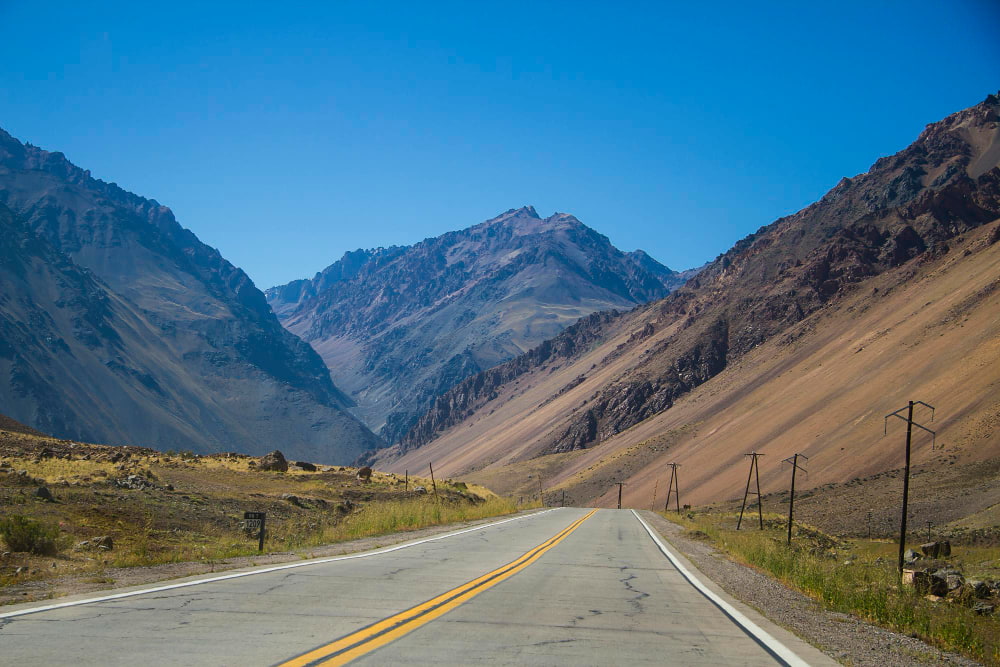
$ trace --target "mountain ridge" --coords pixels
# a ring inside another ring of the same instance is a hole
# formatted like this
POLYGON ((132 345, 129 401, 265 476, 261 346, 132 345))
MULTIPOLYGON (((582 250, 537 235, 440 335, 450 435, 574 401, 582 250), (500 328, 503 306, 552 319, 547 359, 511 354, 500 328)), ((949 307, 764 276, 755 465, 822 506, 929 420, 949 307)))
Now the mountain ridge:
POLYGON ((472 227, 429 238, 413 245, 353 251, 306 281, 296 281, 266 290, 269 302, 286 327, 309 342, 323 356, 335 378, 359 404, 358 415, 390 441, 401 436, 436 397, 470 375, 524 352, 583 316, 604 309, 629 308, 666 294, 683 280, 643 252, 622 253, 608 239, 567 213, 541 218, 532 206, 510 209, 472 227))
MULTIPOLYGON (((92 364, 88 368, 95 385, 116 393, 121 413, 103 412, 100 420, 73 407, 74 398, 60 392, 58 375, 37 374, 34 389, 54 392, 45 405, 21 403, 21 413, 10 416, 32 423, 40 410, 66 410, 51 433, 107 442, 137 441, 150 446, 216 451, 242 447, 250 452, 273 449, 274 442, 292 438, 285 448, 347 461, 380 441, 346 412, 351 400, 334 386, 323 363, 311 348, 282 327, 248 276, 178 223, 169 208, 95 178, 60 154, 24 144, 0 129, 0 203, 10 209, 7 226, 21 225, 49 249, 42 254, 77 277, 84 271, 99 281, 85 290, 121 306, 112 319, 126 315, 142 323, 155 344, 133 337, 123 358, 152 378, 165 369, 180 389, 160 388, 178 401, 166 415, 149 395, 140 407, 128 401, 120 378, 109 377, 92 364), (123 413, 125 404, 150 418, 151 437, 143 434, 136 418, 123 413)), ((41 283, 30 286, 39 293, 53 288, 41 283)), ((50 274, 57 287, 64 275, 50 274)), ((29 388, 18 388, 22 400, 29 388)), ((102 334, 116 333, 113 325, 102 334)), ((22 359, 29 366, 38 360, 22 359)), ((34 243, 22 237, 21 245, 34 243)))
POLYGON ((377 465, 418 470, 432 454, 436 469, 451 474, 597 446, 669 409, 675 402, 757 348, 871 278, 914 261, 933 261, 949 253, 949 242, 1000 216, 1000 141, 998 135, 1000 104, 992 94, 983 102, 928 125, 913 144, 894 155, 878 159, 867 173, 844 179, 816 203, 767 225, 736 243, 682 287, 663 299, 607 321, 586 334, 597 342, 588 347, 566 345, 566 349, 584 350, 533 368, 526 358, 507 364, 518 373, 490 371, 471 379, 439 398, 395 448, 374 455, 377 465), (530 412, 546 412, 551 420, 521 429, 509 427, 518 418, 509 410, 531 388, 535 407, 530 412), (476 429, 466 430, 492 412, 506 415, 509 436, 491 431, 492 444, 476 429), (582 359, 593 360, 591 368, 567 377, 561 369, 579 368, 582 359), (554 400, 565 404, 559 413, 538 408, 554 400), (459 442, 459 431, 472 440, 459 442), (545 384, 547 395, 533 389, 545 384))

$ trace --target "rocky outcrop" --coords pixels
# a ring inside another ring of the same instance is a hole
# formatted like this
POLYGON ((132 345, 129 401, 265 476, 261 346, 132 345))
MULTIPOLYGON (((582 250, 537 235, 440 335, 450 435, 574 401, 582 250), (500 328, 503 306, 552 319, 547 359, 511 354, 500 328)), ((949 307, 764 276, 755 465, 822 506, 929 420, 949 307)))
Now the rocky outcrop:
POLYGON ((606 238, 565 213, 541 219, 532 207, 524 207, 464 230, 429 239, 410 247, 394 247, 349 253, 309 281, 298 281, 266 291, 270 304, 288 328, 312 343, 323 355, 338 384, 350 391, 359 415, 391 442, 403 437, 437 397, 479 372, 515 357, 554 336, 581 316, 602 310, 628 308, 664 296, 683 280, 643 252, 621 253, 606 238))

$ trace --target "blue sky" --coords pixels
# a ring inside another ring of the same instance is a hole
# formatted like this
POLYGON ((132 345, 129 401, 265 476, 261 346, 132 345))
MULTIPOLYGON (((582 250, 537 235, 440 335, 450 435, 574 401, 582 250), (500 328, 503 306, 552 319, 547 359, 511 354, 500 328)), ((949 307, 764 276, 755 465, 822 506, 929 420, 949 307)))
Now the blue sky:
POLYGON ((482 221, 507 209, 532 203, 542 215, 570 211, 625 250, 643 248, 671 268, 689 268, 711 259, 748 233, 817 199, 841 178, 865 171, 877 157, 905 148, 928 123, 977 102, 1000 86, 1000 3, 989 0, 805 3, 418 3, 182 3, 31 2, 0 0, 0 125, 21 140, 59 151, 98 177, 169 205, 183 224, 248 272, 260 288, 313 274, 352 248, 410 243, 482 221))

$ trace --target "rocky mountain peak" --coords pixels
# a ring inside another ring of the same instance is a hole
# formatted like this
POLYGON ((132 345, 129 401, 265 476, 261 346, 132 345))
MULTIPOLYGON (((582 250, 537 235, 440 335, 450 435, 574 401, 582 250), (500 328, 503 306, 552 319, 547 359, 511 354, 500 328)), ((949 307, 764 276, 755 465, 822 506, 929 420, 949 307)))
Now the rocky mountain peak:
POLYGON ((361 266, 348 272, 345 257, 308 281, 298 281, 266 291, 272 308, 290 330, 308 340, 326 361, 337 383, 347 389, 359 406, 357 413, 391 439, 401 434, 433 398, 474 373, 516 356, 593 311, 632 307, 662 296, 681 282, 675 273, 647 257, 641 261, 615 248, 608 239, 565 212, 542 219, 532 206, 509 210, 478 225, 423 240, 415 245, 357 256, 361 266))

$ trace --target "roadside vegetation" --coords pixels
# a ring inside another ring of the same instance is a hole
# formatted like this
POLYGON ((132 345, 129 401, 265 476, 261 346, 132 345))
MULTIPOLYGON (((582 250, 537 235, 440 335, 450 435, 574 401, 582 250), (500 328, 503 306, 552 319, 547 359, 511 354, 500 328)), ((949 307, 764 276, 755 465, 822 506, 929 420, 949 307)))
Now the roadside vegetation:
POLYGON ((224 567, 226 559, 258 556, 258 539, 242 527, 245 511, 267 512, 264 553, 293 552, 308 558, 311 549, 344 541, 502 515, 538 505, 499 497, 482 487, 453 480, 432 480, 375 472, 365 481, 356 468, 290 462, 286 471, 264 470, 263 458, 232 454, 196 456, 188 452, 161 452, 135 447, 106 447, 0 431, 0 604, 48 596, 43 582, 66 576, 82 577, 94 585, 114 585, 117 569, 191 562, 224 567))
MULTIPOLYGON (((786 543, 786 520, 776 515, 765 515, 765 530, 759 530, 757 514, 743 516, 742 530, 736 531, 737 515, 729 512, 710 513, 690 512, 680 515, 667 511, 663 516, 685 528, 687 538, 706 540, 738 561, 763 571, 818 601, 830 610, 851 614, 895 631, 911 635, 943 649, 956 652, 991 665, 1000 665, 1000 621, 992 616, 978 614, 970 608, 971 593, 959 591, 952 603, 941 598, 936 601, 908 586, 900 586, 897 571, 897 543, 888 540, 840 539, 808 526, 795 524, 791 546, 786 543)), ((983 546, 956 546, 951 562, 963 568, 968 576, 988 576, 995 573, 1000 548, 983 546)))

